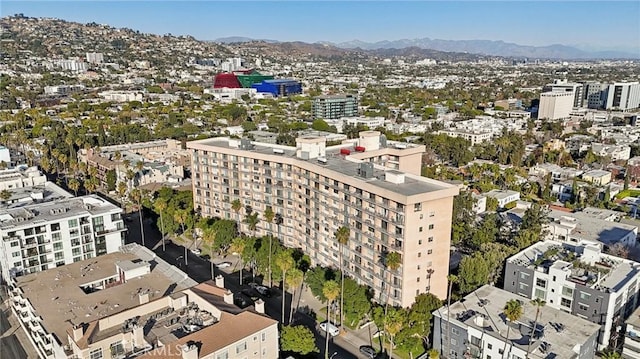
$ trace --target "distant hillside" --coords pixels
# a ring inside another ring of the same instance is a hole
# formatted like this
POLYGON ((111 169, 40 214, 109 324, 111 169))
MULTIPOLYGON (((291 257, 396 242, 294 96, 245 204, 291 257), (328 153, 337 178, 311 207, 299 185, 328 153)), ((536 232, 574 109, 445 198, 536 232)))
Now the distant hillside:
POLYGON ((258 41, 262 41, 270 43, 276 43, 280 42, 276 40, 262 39, 254 39, 246 37, 234 36, 230 36, 232 37, 226 37, 218 38, 211 41, 213 42, 226 44, 231 43, 241 43, 258 41))
POLYGON ((378 49, 399 49, 413 47, 449 52, 458 52, 507 57, 519 57, 553 59, 636 59, 640 58, 640 53, 631 53, 616 51, 588 52, 569 46, 557 44, 546 46, 527 46, 501 41, 479 40, 447 40, 423 38, 421 39, 405 39, 393 41, 381 41, 373 43, 369 43, 357 40, 335 44, 331 44, 341 48, 357 48, 369 50, 378 49))

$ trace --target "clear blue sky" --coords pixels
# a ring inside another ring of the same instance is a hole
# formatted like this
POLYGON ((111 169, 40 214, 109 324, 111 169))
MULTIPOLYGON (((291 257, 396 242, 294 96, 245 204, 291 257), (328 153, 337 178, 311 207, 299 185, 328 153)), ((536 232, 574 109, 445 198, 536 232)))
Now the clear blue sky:
POLYGON ((526 45, 546 45, 558 43, 600 49, 640 49, 640 1, 563 1, 500 1, 494 2, 476 1, 456 2, 416 1, 402 2, 380 1, 237 1, 233 2, 215 1, 127 1, 117 2, 73 1, 2 1, 0 7, 0 14, 4 16, 20 13, 33 17, 55 17, 71 21, 104 23, 116 27, 126 27, 150 33, 190 35, 203 40, 211 40, 222 37, 237 36, 285 41, 327 41, 340 42, 353 40, 374 41, 424 37, 455 40, 470 39, 500 40, 526 45))

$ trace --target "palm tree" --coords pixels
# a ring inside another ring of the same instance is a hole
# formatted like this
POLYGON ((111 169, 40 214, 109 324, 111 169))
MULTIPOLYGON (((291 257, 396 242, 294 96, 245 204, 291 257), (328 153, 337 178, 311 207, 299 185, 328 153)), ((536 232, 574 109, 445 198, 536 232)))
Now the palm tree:
POLYGON ((340 263, 341 280, 341 284, 340 301, 341 299, 340 308, 340 328, 342 329, 343 324, 344 320, 344 312, 343 308, 344 302, 344 276, 343 259, 344 245, 348 244, 350 233, 350 229, 345 226, 341 226, 335 231, 334 236, 338 242, 340 247, 339 259, 340 263))
POLYGON ((514 322, 520 318, 523 314, 523 310, 522 303, 519 300, 513 299, 507 301, 503 309, 503 312, 507 320, 507 332, 504 349, 503 350, 503 359, 506 353, 508 358, 509 354, 507 352, 507 346, 509 342, 509 337, 511 325, 510 326, 509 322, 514 322))
POLYGON ((165 250, 165 228, 163 218, 163 213, 166 209, 168 205, 167 200, 163 198, 158 198, 154 203, 155 210, 158 211, 160 215, 161 225, 160 232, 161 230, 162 240, 162 247, 164 252, 165 250))
POLYGON ((290 309, 289 325, 293 322, 294 307, 295 299, 295 295, 297 290, 303 282, 304 278, 304 273, 300 270, 294 267, 289 273, 289 279, 288 277, 289 286, 292 290, 292 299, 290 309))
POLYGON ((242 285, 243 279, 243 272, 242 272, 244 265, 243 261, 242 254, 244 251, 246 244, 245 239, 242 237, 237 237, 235 238, 234 238, 230 246, 229 251, 232 253, 237 253, 240 260, 240 277, 239 281, 240 285, 242 285))
MULTIPOLYGON (((185 231, 184 223, 187 219, 188 213, 187 211, 183 209, 179 209, 174 212, 174 221, 179 223, 182 230, 182 235, 184 235, 185 231)), ((184 248, 185 254, 184 252, 185 265, 188 265, 187 252, 187 246, 185 242, 184 248)))
POLYGON ((283 326, 285 323, 285 314, 286 284, 286 273, 294 267, 295 263, 291 253, 289 250, 280 251, 276 257, 276 264, 282 272, 282 313, 281 318, 283 326))
MULTIPOLYGON (((451 332, 450 327, 450 311, 451 299, 451 295, 453 284, 454 284, 458 282, 458 277, 452 274, 451 274, 447 276, 449 286, 448 290, 447 303, 447 337, 449 336, 451 332)), ((450 355, 450 346, 451 342, 449 339, 447 342, 447 352, 445 356, 447 359, 450 355)))
POLYGON ((532 330, 527 349, 526 357, 528 358, 532 341, 534 341, 535 337, 535 331, 540 312, 542 307, 546 305, 545 301, 539 298, 535 298, 535 299, 530 302, 530 303, 536 307, 536 314, 532 330))
POLYGON ((265 210, 264 215, 265 219, 268 223, 269 233, 269 259, 268 257, 269 265, 269 270, 268 274, 269 280, 269 286, 273 285, 272 284, 271 260, 272 252, 272 238, 271 225, 275 216, 275 214, 270 206, 268 206, 265 210))
POLYGON ((144 194, 144 191, 140 189, 136 189, 130 193, 133 201, 137 203, 138 207, 139 220, 140 224, 141 237, 142 241, 142 245, 145 246, 145 236, 143 224, 142 206, 144 194))
POLYGON ((432 348, 427 352, 428 354, 428 359, 438 359, 440 358, 440 354, 437 350, 432 348))
POLYGON ((214 267, 213 262, 211 259, 213 256, 213 249, 215 242, 217 234, 213 227, 208 227, 203 230, 203 242, 209 244, 210 253, 209 254, 211 258, 210 257, 211 275, 211 279, 214 279, 214 267))
POLYGON ((90 177, 89 179, 85 181, 85 188, 90 194, 94 193, 97 189, 98 185, 98 181, 96 177, 90 177))
POLYGON ((388 315, 385 315, 384 331, 389 337, 389 358, 393 358, 394 337, 401 331, 406 322, 407 313, 405 310, 401 309, 394 308, 388 315))
POLYGON ((70 178, 68 185, 70 189, 74 191, 76 197, 78 195, 78 191, 80 187, 80 183, 78 179, 76 178, 72 178, 71 180, 70 178))
POLYGON ((231 206, 232 210, 236 212, 237 220, 238 223, 240 223, 239 211, 241 210, 242 206, 241 202, 239 199, 235 199, 231 202, 231 206))
MULTIPOLYGON (((333 301, 336 299, 339 294, 340 289, 337 283, 333 280, 329 280, 324 283, 322 290, 324 296, 327 300, 327 324, 329 324, 330 313, 330 309, 333 301)), ((325 335, 325 359, 329 359, 329 355, 328 348, 329 338, 330 334, 328 332, 328 326, 325 335)))
POLYGON ((619 353, 614 350, 604 350, 600 356, 601 359, 620 359, 621 357, 620 353, 619 353))
POLYGON ((257 224, 259 223, 259 215, 256 211, 252 213, 248 214, 247 215, 244 220, 244 223, 248 225, 249 228, 253 233, 254 238, 256 234, 255 232, 257 228, 257 224))
POLYGON ((402 261, 401 256, 398 252, 391 252, 386 255, 385 260, 385 264, 387 271, 389 275, 389 279, 387 287, 387 294, 385 308, 385 313, 388 306, 390 299, 391 281, 392 283, 391 276, 391 272, 397 270, 400 266, 402 261))

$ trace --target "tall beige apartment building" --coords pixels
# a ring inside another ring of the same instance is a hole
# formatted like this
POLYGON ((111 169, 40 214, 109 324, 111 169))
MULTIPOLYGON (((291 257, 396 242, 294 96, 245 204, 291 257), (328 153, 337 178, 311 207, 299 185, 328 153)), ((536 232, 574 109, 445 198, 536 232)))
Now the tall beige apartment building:
MULTIPOLYGON (((275 234, 288 247, 299 248, 309 255, 314 264, 339 268, 339 246, 333 234, 341 226, 350 227, 350 237, 343 254, 345 272, 359 282, 375 289, 375 300, 385 303, 390 292, 389 304, 410 306, 419 293, 432 293, 441 298, 446 298, 453 197, 458 194, 458 187, 420 176, 421 160, 425 146, 387 141, 378 131, 360 132, 358 139, 346 141, 339 145, 327 147, 324 137, 301 137, 296 140, 296 147, 252 142, 246 139, 214 138, 189 142, 187 146, 192 154, 194 206, 202 215, 236 220, 244 217, 245 209, 238 214, 230 207, 235 198, 261 215, 255 235, 275 234), (396 270, 388 272, 384 265, 385 254, 395 251, 401 255, 402 265, 396 270), (270 224, 264 220, 264 212, 269 207, 283 220, 270 224)), ((251 233, 246 224, 240 223, 241 231, 251 233)))

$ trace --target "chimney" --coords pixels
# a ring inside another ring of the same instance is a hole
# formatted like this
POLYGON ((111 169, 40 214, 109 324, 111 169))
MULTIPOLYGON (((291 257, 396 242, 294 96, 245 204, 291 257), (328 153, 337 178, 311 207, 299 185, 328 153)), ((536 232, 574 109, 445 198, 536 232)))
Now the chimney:
POLYGON ((138 347, 142 347, 147 343, 145 343, 143 327, 136 324, 134 324, 133 329, 132 337, 134 345, 138 347))
POLYGON ((224 285, 224 277, 221 275, 219 275, 215 277, 215 286, 221 288, 225 288, 224 285))
POLYGON ((233 304, 233 293, 229 290, 227 290, 224 294, 224 302, 228 304, 233 304))
POLYGON ((184 359, 197 359, 199 358, 197 345, 190 343, 185 343, 181 348, 181 358, 184 359))
POLYGON ((265 304, 263 300, 262 299, 258 299, 254 304, 255 311, 261 314, 265 314, 265 304))
POLYGON ((139 304, 141 305, 145 304, 149 302, 149 293, 148 291, 144 291, 144 292, 139 293, 139 304))
POLYGON ((73 326, 73 337, 74 341, 79 341, 82 337, 84 333, 84 328, 82 324, 77 325, 73 326))

